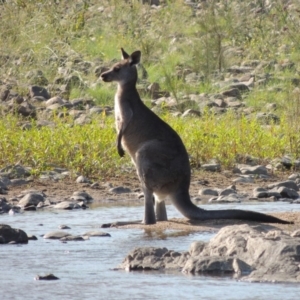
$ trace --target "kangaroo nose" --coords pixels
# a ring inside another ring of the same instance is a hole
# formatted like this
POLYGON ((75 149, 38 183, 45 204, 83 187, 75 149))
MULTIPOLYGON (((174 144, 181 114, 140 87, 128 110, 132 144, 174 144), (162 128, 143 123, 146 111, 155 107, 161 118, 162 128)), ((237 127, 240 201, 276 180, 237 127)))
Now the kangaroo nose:
POLYGON ((107 74, 106 73, 102 73, 101 75, 100 73, 100 78, 104 81, 108 80, 107 79, 107 74))

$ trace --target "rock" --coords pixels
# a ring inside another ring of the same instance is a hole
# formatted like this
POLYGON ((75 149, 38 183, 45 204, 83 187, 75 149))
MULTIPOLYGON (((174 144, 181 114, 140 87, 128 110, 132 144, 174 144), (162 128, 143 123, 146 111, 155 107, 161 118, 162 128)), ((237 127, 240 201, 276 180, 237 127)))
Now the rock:
POLYGON ((279 124, 280 122, 280 118, 276 115, 273 113, 268 113, 260 112, 256 114, 256 119, 263 124, 264 124, 268 125, 273 123, 275 124, 279 124))
POLYGON ((40 203, 38 202, 44 202, 44 196, 40 193, 36 193, 32 192, 34 193, 29 193, 25 195, 19 200, 18 205, 22 207, 35 206, 36 206, 40 203))
POLYGON ((63 237, 59 239, 59 240, 63 242, 74 241, 84 241, 87 239, 81 236, 68 235, 68 236, 63 237))
POLYGON ((261 165, 254 166, 250 166, 244 165, 240 167, 239 168, 242 174, 246 174, 261 175, 268 175, 268 171, 266 167, 261 165))
POLYGON ((100 231, 90 231, 85 233, 81 236, 94 237, 108 237, 112 236, 108 233, 100 231))
POLYGON ((217 256, 211 256, 209 257, 193 257, 188 260, 182 270, 183 273, 211 273, 215 274, 234 273, 233 264, 233 258, 227 257, 226 258, 217 256))
POLYGON ((71 236, 71 234, 66 232, 60 231, 53 231, 48 233, 43 236, 44 239, 59 239, 63 238, 67 236, 71 236))
POLYGON ((87 178, 81 175, 82 176, 77 177, 76 182, 79 183, 90 183, 91 181, 87 178))
POLYGON ((234 83, 230 85, 230 88, 235 89, 235 88, 242 92, 246 92, 250 91, 249 87, 246 84, 239 82, 235 83, 234 83))
POLYGON ((141 270, 146 269, 159 270, 166 269, 181 270, 185 273, 213 273, 222 274, 226 273, 235 275, 241 280, 265 282, 300 282, 299 255, 300 238, 296 232, 291 236, 279 230, 267 231, 266 227, 262 226, 258 226, 252 227, 246 224, 223 227, 208 243, 200 242, 195 242, 191 245, 189 253, 185 252, 181 253, 163 248, 146 247, 142 248, 137 248, 129 253, 119 268, 130 270, 141 270))
POLYGON ((72 200, 79 201, 83 201, 87 203, 91 203, 94 200, 92 196, 90 196, 87 192, 83 191, 75 191, 71 197, 69 198, 72 200))
POLYGON ((220 196, 226 196, 231 194, 235 194, 237 193, 235 189, 229 188, 228 188, 221 190, 219 193, 220 196))
POLYGON ((276 192, 280 194, 282 198, 295 199, 299 198, 299 194, 294 190, 283 186, 279 187, 277 187, 271 190, 270 192, 276 192))
POLYGON ((180 270, 184 265, 187 259, 190 255, 187 253, 181 253, 173 251, 170 251, 166 248, 145 247, 141 247, 135 249, 128 254, 122 263, 118 268, 128 270, 150 270, 171 269, 175 269, 180 270))
POLYGON ((3 237, 0 239, 0 243, 9 243, 13 242, 18 243, 28 243, 28 237, 26 233, 23 230, 19 229, 15 229, 9 226, 10 225, 0 224, 0 237, 3 237))
POLYGON ((80 206, 76 203, 74 203, 70 201, 63 201, 59 203, 58 203, 52 207, 55 209, 59 209, 70 210, 78 208, 80 208, 80 206))
POLYGON ((259 187, 255 188, 254 187, 253 193, 253 197, 258 198, 265 198, 276 197, 274 198, 278 199, 282 197, 280 193, 276 191, 271 191, 267 189, 259 187))
POLYGON ((31 98, 36 97, 42 97, 46 100, 50 99, 50 95, 48 91, 44 88, 39 86, 34 85, 29 87, 29 94, 31 98))
POLYGON ((0 197, 0 214, 3 213, 7 213, 11 210, 12 206, 11 204, 7 202, 6 198, 2 197, 0 197))
POLYGON ((48 275, 40 276, 42 275, 38 275, 33 279, 36 280, 59 280, 59 278, 52 274, 46 274, 48 275))
POLYGON ((201 116, 201 112, 197 110, 191 109, 187 109, 181 116, 182 118, 189 117, 199 117, 201 116))
POLYGON ((215 202, 222 203, 240 203, 243 199, 244 201, 244 196, 238 195, 240 194, 232 193, 228 195, 225 195, 209 199, 209 203, 215 202))
POLYGON ((222 95, 226 97, 234 97, 238 99, 241 99, 242 97, 239 89, 235 88, 233 88, 222 92, 222 95))
POLYGON ((206 171, 217 172, 221 170, 221 165, 217 163, 215 164, 216 163, 213 163, 209 164, 205 164, 201 165, 201 168, 205 170, 206 171))
POLYGON ((189 252, 191 256, 198 256, 203 250, 206 244, 205 242, 201 241, 196 241, 194 242, 190 245, 189 252))
POLYGON ((38 238, 34 235, 28 235, 28 240, 38 240, 38 238))
POLYGON ((130 193, 132 192, 130 188, 126 188, 121 186, 117 187, 111 188, 109 190, 110 193, 119 194, 126 193, 130 193))
POLYGON ((244 184, 250 183, 254 183, 254 180, 253 176, 245 175, 241 175, 240 177, 233 179, 233 182, 236 183, 246 183, 244 184))
POLYGON ((216 190, 208 188, 203 188, 205 189, 200 189, 198 193, 200 195, 205 195, 218 196, 218 192, 216 190))
POLYGON ((291 180, 287 180, 287 181, 278 182, 274 183, 268 185, 268 188, 271 189, 275 188, 284 187, 295 190, 295 191, 299 191, 299 187, 298 186, 295 182, 296 181, 291 180))
POLYGON ((61 225, 60 224, 59 229, 63 229, 63 230, 67 229, 71 229, 69 226, 65 225, 61 225))
POLYGON ((15 165, 11 166, 11 165, 0 170, 0 176, 3 175, 9 178, 10 179, 14 178, 18 178, 28 176, 30 175, 30 170, 27 168, 20 165, 15 165))

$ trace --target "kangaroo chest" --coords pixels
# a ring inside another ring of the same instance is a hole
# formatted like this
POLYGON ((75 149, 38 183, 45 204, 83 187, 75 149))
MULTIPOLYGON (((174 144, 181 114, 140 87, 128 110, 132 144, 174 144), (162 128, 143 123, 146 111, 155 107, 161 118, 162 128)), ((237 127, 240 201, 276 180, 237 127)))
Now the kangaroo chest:
POLYGON ((115 121, 116 127, 118 134, 121 130, 124 132, 129 123, 132 118, 133 114, 133 112, 131 108, 129 103, 125 101, 122 101, 122 97, 121 99, 120 95, 116 94, 115 97, 114 109, 115 111, 115 121))

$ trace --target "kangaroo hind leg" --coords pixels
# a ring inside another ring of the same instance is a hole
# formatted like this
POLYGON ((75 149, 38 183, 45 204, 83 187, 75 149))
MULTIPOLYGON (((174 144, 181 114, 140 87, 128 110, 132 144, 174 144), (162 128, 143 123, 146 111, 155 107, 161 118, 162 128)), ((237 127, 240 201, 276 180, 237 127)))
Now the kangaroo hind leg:
POLYGON ((155 208, 156 220, 159 221, 168 221, 166 208, 165 204, 164 197, 159 196, 155 194, 155 208))

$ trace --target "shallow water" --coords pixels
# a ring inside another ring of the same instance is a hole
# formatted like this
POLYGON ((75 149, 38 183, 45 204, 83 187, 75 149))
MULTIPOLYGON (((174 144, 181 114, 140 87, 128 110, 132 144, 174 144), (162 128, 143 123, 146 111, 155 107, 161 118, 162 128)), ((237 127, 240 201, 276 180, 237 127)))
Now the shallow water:
MULTIPOLYGON (((0 215, 0 222, 25 231, 38 237, 38 241, 31 241, 26 245, 0 245, 0 264, 1 268, 0 279, 0 299, 139 299, 212 299, 240 299, 297 299, 300 294, 300 285, 292 284, 269 284, 240 282, 228 277, 217 277, 185 275, 179 272, 134 272, 116 271, 112 269, 120 264, 128 252, 138 246, 159 246, 178 251, 186 251, 194 240, 208 240, 214 235, 210 233, 191 233, 176 231, 153 232, 137 229, 122 229, 108 228, 103 230, 110 233, 112 237, 91 237, 88 241, 62 243, 56 240, 44 240, 41 236, 49 231, 58 230, 58 226, 62 224, 70 226, 70 233, 79 235, 94 229, 101 230, 100 224, 115 221, 142 218, 143 206, 130 206, 108 203, 102 204, 96 203, 88 210, 29 212, 12 216, 7 215, 0 215), (34 276, 52 273, 61 279, 56 281, 35 281, 34 276)), ((246 205, 204 205, 205 209, 234 208, 250 209, 263 212, 290 211, 300 211, 300 205, 277 202, 275 203, 257 203, 246 205)), ((171 206, 167 207, 169 217, 181 217, 181 215, 171 206)))

